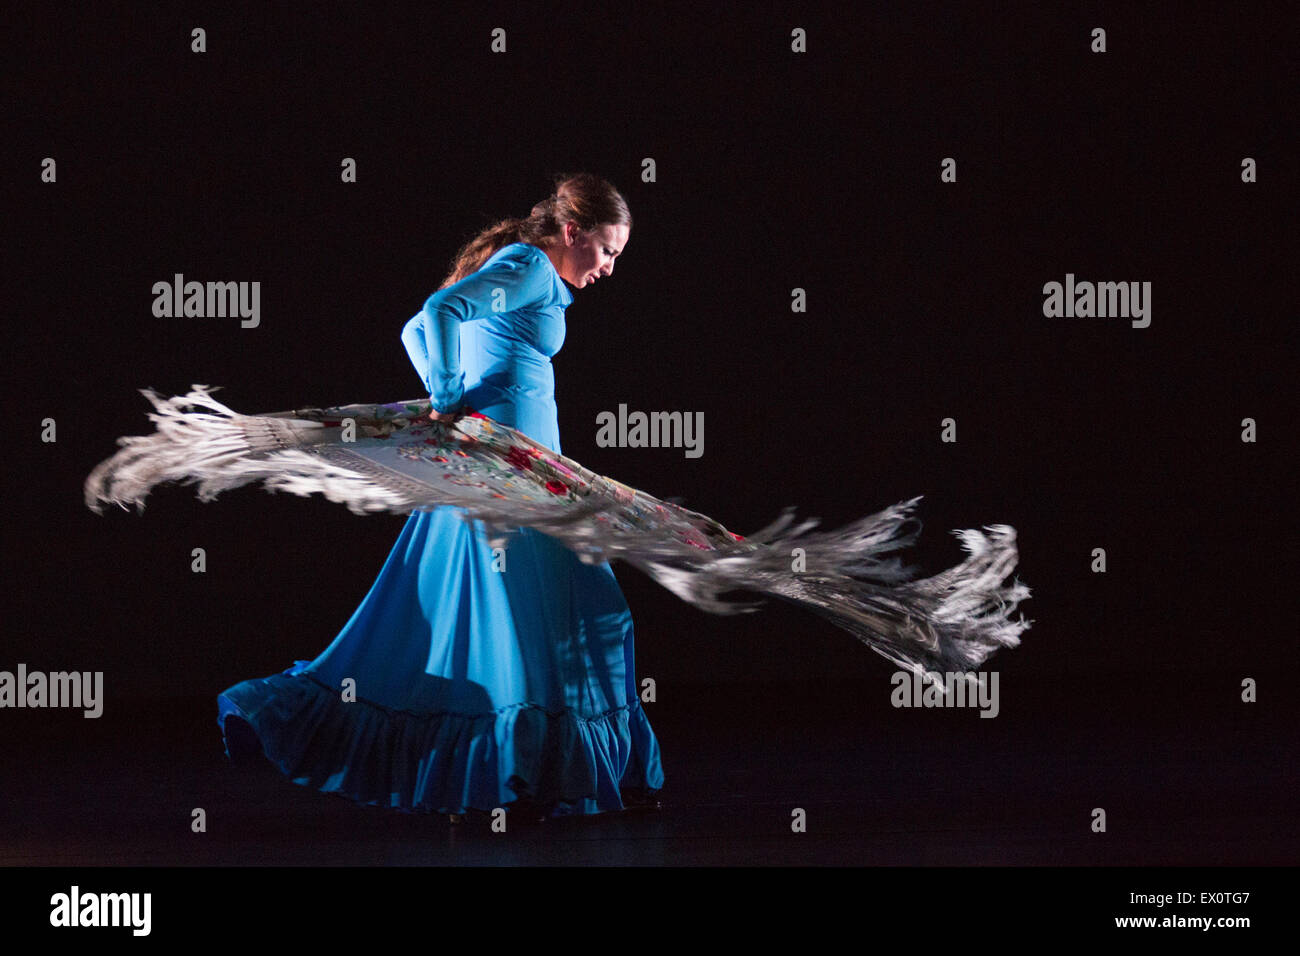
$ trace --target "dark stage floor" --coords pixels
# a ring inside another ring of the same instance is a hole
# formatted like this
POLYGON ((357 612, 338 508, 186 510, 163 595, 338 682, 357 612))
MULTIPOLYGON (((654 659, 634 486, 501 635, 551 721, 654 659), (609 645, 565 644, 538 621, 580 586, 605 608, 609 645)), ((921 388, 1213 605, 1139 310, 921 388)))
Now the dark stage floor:
POLYGON ((116 703, 118 720, 89 720, 70 713, 11 711, 2 756, 0 863, 8 866, 509 865, 815 865, 1210 866, 1291 865, 1297 858, 1294 739, 1248 705, 1207 707, 1217 675, 1193 673, 1148 684, 1126 709, 1110 693, 1043 683, 1031 690, 1003 687, 1000 714, 983 720, 975 710, 909 710, 890 707, 887 676, 878 684, 676 686, 647 708, 662 745, 666 779, 662 811, 509 824, 506 833, 493 833, 485 818, 452 828, 443 818, 369 808, 293 785, 266 764, 234 768, 226 762, 215 720, 214 697, 116 703), (191 810, 206 810, 207 832, 191 833, 191 810), (807 831, 791 832, 793 809, 806 810, 807 831), (1106 809, 1106 833, 1090 829, 1095 807, 1106 809))

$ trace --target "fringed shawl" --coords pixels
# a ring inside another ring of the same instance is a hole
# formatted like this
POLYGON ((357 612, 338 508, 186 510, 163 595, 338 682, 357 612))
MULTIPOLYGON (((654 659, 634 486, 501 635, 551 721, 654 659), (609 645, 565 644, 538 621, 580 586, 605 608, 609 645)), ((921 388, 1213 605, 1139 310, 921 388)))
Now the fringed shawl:
POLYGON ((956 531, 968 555, 960 564, 931 577, 917 580, 895 553, 913 544, 921 531, 914 497, 833 531, 814 531, 817 519, 796 520, 789 506, 773 523, 746 537, 731 532, 713 519, 595 473, 516 430, 471 410, 452 423, 431 422, 429 400, 304 409, 251 416, 240 414, 213 399, 207 386, 194 385, 191 394, 165 399, 151 390, 141 390, 156 408, 154 435, 118 438, 121 450, 95 468, 85 482, 85 503, 99 513, 104 502, 144 509, 144 499, 155 486, 172 480, 197 485, 199 498, 207 502, 223 491, 260 480, 266 489, 306 496, 316 492, 357 512, 406 513, 448 505, 464 509, 464 518, 483 520, 493 546, 506 546, 511 530, 526 525, 559 539, 587 563, 618 559, 633 565, 685 601, 717 615, 754 611, 762 604, 722 600, 722 593, 739 590, 782 598, 827 618, 897 665, 944 686, 943 673, 974 671, 999 647, 1015 647, 1030 622, 1010 615, 1031 592, 1017 580, 1005 583, 1017 565, 1016 530, 1006 525, 956 531))

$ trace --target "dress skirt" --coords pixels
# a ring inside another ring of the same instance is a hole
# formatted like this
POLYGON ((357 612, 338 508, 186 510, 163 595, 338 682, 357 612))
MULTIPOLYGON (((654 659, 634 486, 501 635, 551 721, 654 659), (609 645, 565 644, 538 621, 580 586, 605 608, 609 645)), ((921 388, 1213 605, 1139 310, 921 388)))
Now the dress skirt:
POLYGON ((241 682, 219 695, 219 717, 229 757, 237 760, 259 750, 295 783, 369 804, 411 811, 459 813, 519 805, 554 816, 616 810, 651 799, 664 782, 658 743, 641 705, 635 680, 633 621, 609 563, 586 565, 555 539, 525 527, 494 553, 479 522, 463 522, 459 508, 412 513, 372 587, 347 624, 321 655, 270 677, 241 682))

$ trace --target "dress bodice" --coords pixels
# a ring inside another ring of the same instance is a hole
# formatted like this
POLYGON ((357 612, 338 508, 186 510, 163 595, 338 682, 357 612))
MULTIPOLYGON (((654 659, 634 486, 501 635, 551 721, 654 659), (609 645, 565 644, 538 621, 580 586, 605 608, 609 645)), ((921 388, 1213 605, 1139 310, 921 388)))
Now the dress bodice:
POLYGON ((496 251, 476 272, 428 297, 423 309, 406 323, 401 339, 437 411, 452 411, 464 403, 522 430, 558 451, 554 374, 550 359, 561 349, 565 336, 565 310, 573 298, 543 249, 526 243, 512 243, 496 251))

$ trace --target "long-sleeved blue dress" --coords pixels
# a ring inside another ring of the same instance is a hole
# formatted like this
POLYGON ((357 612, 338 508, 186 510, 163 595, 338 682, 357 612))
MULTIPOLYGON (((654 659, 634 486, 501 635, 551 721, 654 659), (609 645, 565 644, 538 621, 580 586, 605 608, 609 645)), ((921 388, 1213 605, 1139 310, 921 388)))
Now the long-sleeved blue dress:
MULTIPOLYGON (((630 612, 608 562, 588 566, 554 539, 528 528, 511 537, 504 552, 493 553, 479 522, 463 522, 458 508, 412 513, 371 589, 335 640, 313 662, 299 661, 283 673, 238 684, 219 695, 219 720, 231 758, 261 751, 296 783, 385 807, 453 813, 525 805, 551 815, 607 812, 649 800, 664 784, 658 743, 640 703, 634 668, 634 632, 630 612)), ((564 311, 573 299, 545 253, 535 245, 515 243, 496 251, 477 272, 435 293, 403 329, 402 340, 438 411, 465 404, 560 452, 552 362, 565 337, 564 311)))

